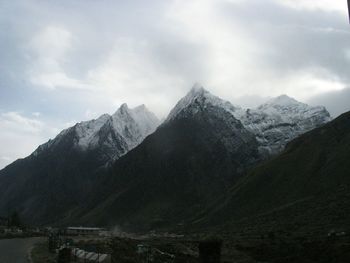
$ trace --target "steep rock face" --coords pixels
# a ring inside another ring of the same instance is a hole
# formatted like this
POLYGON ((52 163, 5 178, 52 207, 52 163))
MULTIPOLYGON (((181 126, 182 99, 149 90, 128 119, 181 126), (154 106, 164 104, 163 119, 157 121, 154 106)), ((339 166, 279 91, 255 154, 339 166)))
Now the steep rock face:
POLYGON ((20 211, 22 216, 30 222, 41 223, 54 222, 66 217, 70 217, 70 211, 80 206, 84 206, 87 201, 87 196, 94 191, 97 183, 101 179, 98 175, 103 176, 103 171, 115 160, 125 154, 141 142, 144 138, 155 130, 158 124, 157 118, 142 105, 134 109, 129 109, 125 103, 112 117, 106 114, 94 120, 79 123, 74 126, 63 131, 54 139, 42 145, 28 157, 16 161, 0 171, 0 212, 5 215, 9 211, 16 210, 20 211))
POLYGON ((107 188, 93 209, 89 209, 81 219, 85 224, 97 220, 102 224, 119 224, 130 229, 141 228, 146 229, 186 223, 189 218, 206 208, 217 195, 224 195, 232 184, 250 167, 259 161, 258 144, 253 134, 245 129, 239 120, 235 119, 233 115, 220 106, 226 103, 203 89, 196 87, 179 102, 171 112, 165 122, 152 134, 145 139, 141 144, 124 156, 116 161, 108 180, 103 183, 107 188))
POLYGON ((255 134, 258 141, 261 146, 260 149, 264 151, 268 154, 275 154, 281 152, 288 142, 306 132, 323 125, 331 120, 329 112, 324 107, 320 106, 313 107, 297 101, 296 100, 285 95, 281 95, 254 109, 250 109, 244 110, 239 108, 232 112, 242 123, 246 128, 255 134))

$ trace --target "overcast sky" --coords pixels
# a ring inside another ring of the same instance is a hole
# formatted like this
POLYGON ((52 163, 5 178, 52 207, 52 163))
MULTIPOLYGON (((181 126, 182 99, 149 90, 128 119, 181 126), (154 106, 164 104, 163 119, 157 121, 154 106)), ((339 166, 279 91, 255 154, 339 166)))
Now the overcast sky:
POLYGON ((27 156, 40 144, 55 136, 59 131, 79 121, 94 118, 103 113, 113 113, 124 101, 132 107, 143 103, 160 117, 164 117, 180 97, 184 96, 195 82, 199 82, 212 93, 237 104, 252 106, 268 97, 286 94, 299 100, 313 104, 324 104, 334 116, 350 109, 350 91, 347 87, 350 79, 350 27, 347 14, 346 0, 163 0, 148 1, 93 0, 0 0, 0 168, 18 158, 27 156))

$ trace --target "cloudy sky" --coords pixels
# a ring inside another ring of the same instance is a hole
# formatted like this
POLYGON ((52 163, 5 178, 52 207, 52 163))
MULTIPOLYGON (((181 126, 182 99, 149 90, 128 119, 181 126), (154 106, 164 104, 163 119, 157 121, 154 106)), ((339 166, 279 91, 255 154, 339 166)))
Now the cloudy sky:
POLYGON ((79 121, 94 118, 103 113, 113 113, 124 101, 132 107, 143 103, 160 117, 164 117, 179 98, 183 96, 195 82, 199 82, 214 94, 238 104, 251 106, 267 98, 284 93, 310 104, 325 104, 334 116, 350 109, 350 91, 347 87, 350 79, 350 27, 347 14, 346 0, 148 0, 73 0, 0 0, 0 168, 17 158, 26 156, 40 144, 53 137, 61 130, 79 121))

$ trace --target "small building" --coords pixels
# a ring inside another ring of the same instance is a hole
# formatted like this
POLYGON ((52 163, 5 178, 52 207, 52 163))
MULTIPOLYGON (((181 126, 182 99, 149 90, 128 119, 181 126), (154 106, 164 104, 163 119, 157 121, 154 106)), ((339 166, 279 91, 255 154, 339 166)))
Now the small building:
POLYGON ((93 235, 97 236, 98 235, 102 232, 106 230, 102 228, 92 227, 67 227, 66 230, 66 234, 69 235, 93 235))

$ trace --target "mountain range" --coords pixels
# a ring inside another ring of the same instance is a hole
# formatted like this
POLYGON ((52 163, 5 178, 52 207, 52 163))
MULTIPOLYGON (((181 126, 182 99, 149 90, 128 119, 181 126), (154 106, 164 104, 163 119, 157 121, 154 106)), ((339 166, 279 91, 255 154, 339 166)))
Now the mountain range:
MULTIPOLYGON (((213 95, 199 85, 195 85, 188 94, 177 103, 163 123, 159 123, 156 117, 143 106, 130 110, 125 103, 113 116, 103 115, 96 120, 80 123, 62 132, 54 139, 42 145, 28 157, 14 162, 0 171, 0 214, 16 208, 26 220, 39 224, 52 224, 119 225, 131 230, 160 228, 187 225, 205 226, 241 220, 243 216, 252 218, 257 214, 294 202, 298 191, 304 188, 302 180, 294 185, 293 191, 284 200, 284 191, 288 191, 286 183, 294 178, 292 173, 284 180, 278 172, 270 172, 281 181, 269 186, 269 175, 256 175, 267 169, 286 155, 295 144, 301 147, 304 143, 296 143, 314 129, 319 130, 332 126, 330 115, 323 106, 312 107, 284 95, 277 97, 254 109, 243 109, 213 95), (271 189, 276 190, 275 203, 269 199, 271 189), (254 193, 260 193, 263 197, 257 196, 255 202, 254 193), (259 185, 258 189, 254 188, 255 183, 259 185)), ((309 164, 305 159, 295 173, 301 173, 309 164)), ((284 167, 294 171, 294 166, 287 161, 284 167)), ((294 158, 302 156, 299 151, 294 158)))

